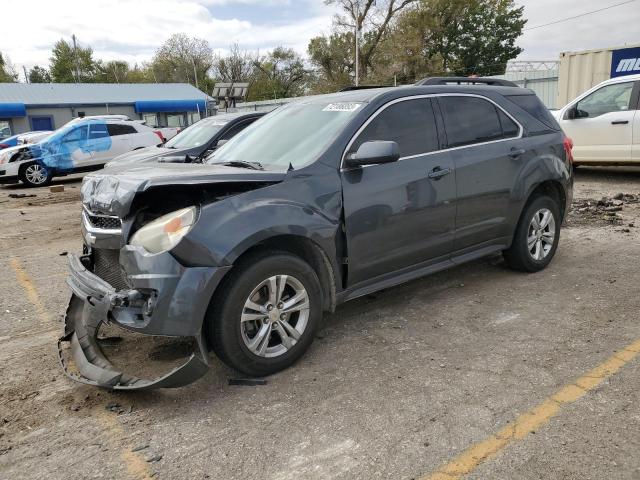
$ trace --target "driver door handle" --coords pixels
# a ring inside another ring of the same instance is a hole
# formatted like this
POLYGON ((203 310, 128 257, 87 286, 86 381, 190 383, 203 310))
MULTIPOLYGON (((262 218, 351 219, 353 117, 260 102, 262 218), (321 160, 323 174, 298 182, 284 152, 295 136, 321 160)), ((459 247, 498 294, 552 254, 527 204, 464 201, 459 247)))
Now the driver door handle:
POLYGON ((525 154, 527 152, 523 149, 518 149, 512 148, 508 156, 513 159, 516 159, 525 154))
POLYGON ((612 123, 610 124, 614 125, 624 125, 629 123, 629 121, 627 120, 618 120, 610 122, 612 123))
POLYGON ((438 166, 431 170, 428 174, 428 178, 435 180, 438 180, 443 177, 451 173, 451 169, 449 168, 442 169, 442 168, 438 166))

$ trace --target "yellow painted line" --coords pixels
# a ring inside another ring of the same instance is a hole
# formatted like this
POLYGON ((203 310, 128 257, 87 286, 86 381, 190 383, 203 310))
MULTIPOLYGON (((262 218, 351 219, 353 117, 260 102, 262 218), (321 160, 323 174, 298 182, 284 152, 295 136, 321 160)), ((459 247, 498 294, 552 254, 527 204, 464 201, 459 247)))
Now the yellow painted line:
POLYGON ((46 309, 34 285, 29 276, 22 266, 19 260, 13 257, 10 261, 10 266, 14 271, 18 282, 23 288, 29 300, 34 307, 42 323, 49 323, 50 318, 46 309))
MULTIPOLYGON (((105 435, 112 444, 118 446, 121 450, 121 457, 126 467, 129 478, 136 480, 152 480, 152 475, 148 463, 136 452, 131 452, 132 446, 124 441, 126 434, 122 425, 117 419, 116 414, 106 411, 102 406, 98 406, 93 409, 93 417, 98 419, 105 429, 105 435)), ((18 282, 23 288, 29 300, 35 309, 42 324, 47 324, 50 322, 50 317, 42 301, 32 280, 18 259, 12 258, 9 263, 15 274, 18 282)), ((57 340, 54 332, 48 331, 49 336, 57 340)))
POLYGON ((455 480, 471 473, 480 465, 493 457, 511 444, 524 438, 545 424, 565 407, 575 402, 608 378, 617 373, 621 368, 640 354, 640 338, 613 355, 603 363, 588 372, 573 383, 562 388, 529 411, 519 416, 515 421, 488 438, 472 446, 433 473, 420 477, 420 480, 455 480))

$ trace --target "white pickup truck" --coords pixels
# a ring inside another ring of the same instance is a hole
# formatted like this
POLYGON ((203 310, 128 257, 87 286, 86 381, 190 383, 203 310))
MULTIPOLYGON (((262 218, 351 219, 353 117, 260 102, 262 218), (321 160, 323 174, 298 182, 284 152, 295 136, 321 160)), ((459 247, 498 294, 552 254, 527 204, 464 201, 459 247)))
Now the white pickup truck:
POLYGON ((564 131, 572 140, 574 145, 573 149, 574 165, 640 165, 640 75, 629 75, 604 81, 586 92, 561 109, 552 112, 564 131))

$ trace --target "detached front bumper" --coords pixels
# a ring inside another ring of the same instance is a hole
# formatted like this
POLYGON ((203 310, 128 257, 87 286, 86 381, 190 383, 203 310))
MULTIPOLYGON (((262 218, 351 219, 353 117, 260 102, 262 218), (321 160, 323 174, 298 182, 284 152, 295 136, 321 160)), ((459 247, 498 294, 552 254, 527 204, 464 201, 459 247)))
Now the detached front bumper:
POLYGON ((182 267, 170 254, 151 256, 131 249, 123 258, 129 267, 127 273, 132 288, 128 290, 118 290, 86 268, 81 258, 69 254, 70 277, 66 280, 73 293, 65 317, 65 331, 58 343, 60 362, 67 376, 78 382, 111 389, 126 390, 140 390, 160 388, 176 388, 192 383, 208 371, 208 355, 201 331, 205 311, 214 290, 227 269, 211 267, 182 267), (102 323, 111 323, 132 331, 154 335, 189 337, 195 337, 199 352, 193 353, 183 365, 154 380, 145 380, 120 371, 104 356, 97 339, 98 332, 102 323), (69 344, 76 374, 65 359, 64 344, 69 344))

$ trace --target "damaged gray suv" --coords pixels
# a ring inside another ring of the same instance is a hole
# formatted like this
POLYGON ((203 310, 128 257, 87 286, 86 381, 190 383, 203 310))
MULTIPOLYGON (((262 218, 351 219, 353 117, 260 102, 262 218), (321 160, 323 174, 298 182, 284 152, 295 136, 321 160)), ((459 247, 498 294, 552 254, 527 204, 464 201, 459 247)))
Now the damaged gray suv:
POLYGON ((290 366, 310 347, 325 311, 333 311, 337 304, 496 252, 503 252, 509 267, 533 273, 547 267, 558 247, 560 229, 572 197, 571 143, 531 90, 506 86, 455 85, 434 81, 424 85, 397 88, 360 90, 314 97, 287 105, 267 115, 232 139, 202 165, 162 164, 100 171, 86 177, 82 186, 84 253, 80 256, 69 255, 71 273, 67 281, 73 291, 59 348, 64 371, 77 381, 114 389, 139 389, 183 386, 206 373, 211 350, 229 366, 251 376, 265 376, 290 366), (157 379, 147 380, 123 372, 105 358, 96 335, 104 322, 141 334, 194 338, 194 352, 184 364, 157 379))

